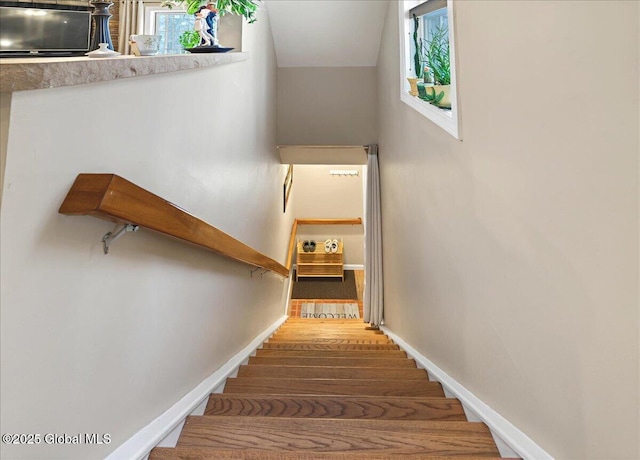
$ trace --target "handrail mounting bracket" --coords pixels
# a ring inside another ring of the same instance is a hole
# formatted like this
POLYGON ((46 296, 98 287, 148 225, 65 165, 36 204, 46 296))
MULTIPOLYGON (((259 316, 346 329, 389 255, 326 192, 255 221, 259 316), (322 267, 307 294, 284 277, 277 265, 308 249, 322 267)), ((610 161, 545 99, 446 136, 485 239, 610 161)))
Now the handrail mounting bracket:
POLYGON ((119 238, 123 235, 128 232, 136 232, 140 229, 138 225, 126 224, 116 232, 108 232, 102 237, 103 249, 105 255, 109 254, 109 247, 119 238))

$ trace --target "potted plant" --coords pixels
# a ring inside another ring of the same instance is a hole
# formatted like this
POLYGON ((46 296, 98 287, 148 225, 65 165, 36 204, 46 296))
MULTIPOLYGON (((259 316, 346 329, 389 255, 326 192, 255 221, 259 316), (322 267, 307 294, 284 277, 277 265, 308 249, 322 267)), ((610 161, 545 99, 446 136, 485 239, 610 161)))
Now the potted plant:
POLYGON ((197 31, 193 30, 187 30, 180 35, 178 39, 181 46, 185 49, 193 48, 198 45, 200 41, 200 37, 197 31))
POLYGON ((415 14, 413 15, 414 27, 413 35, 414 49, 415 49, 413 58, 414 66, 415 77, 406 77, 410 85, 410 89, 409 94, 413 96, 418 96, 418 81, 422 76, 422 53, 423 55, 422 46, 422 41, 418 39, 418 31, 419 19, 415 14))
POLYGON ((439 26, 432 32, 430 37, 422 47, 422 57, 432 76, 434 85, 426 88, 426 95, 421 98, 441 108, 451 108, 450 93, 450 51, 448 31, 448 26, 439 26))
POLYGON ((255 13, 258 8, 259 0, 163 0, 162 5, 171 9, 174 6, 181 6, 186 8, 188 14, 194 15, 200 8, 210 3, 214 3, 221 17, 226 14, 242 15, 250 24, 256 21, 255 13))

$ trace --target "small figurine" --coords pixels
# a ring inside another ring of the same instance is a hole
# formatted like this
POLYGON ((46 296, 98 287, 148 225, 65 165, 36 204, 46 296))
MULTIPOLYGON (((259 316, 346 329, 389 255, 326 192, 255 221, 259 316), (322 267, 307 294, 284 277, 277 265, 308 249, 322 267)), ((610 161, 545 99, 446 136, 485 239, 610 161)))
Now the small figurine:
POLYGON ((196 20, 195 18, 194 28, 198 33, 201 39, 199 46, 211 46, 214 42, 214 37, 209 33, 208 28, 208 23, 207 19, 209 15, 209 11, 204 6, 195 14, 196 20))
POLYGON ((206 23, 207 21, 209 35, 213 36, 213 46, 220 46, 218 41, 217 34, 219 16, 218 12, 220 11, 216 7, 216 2, 210 2, 205 6, 208 11, 208 15, 206 17, 206 23))

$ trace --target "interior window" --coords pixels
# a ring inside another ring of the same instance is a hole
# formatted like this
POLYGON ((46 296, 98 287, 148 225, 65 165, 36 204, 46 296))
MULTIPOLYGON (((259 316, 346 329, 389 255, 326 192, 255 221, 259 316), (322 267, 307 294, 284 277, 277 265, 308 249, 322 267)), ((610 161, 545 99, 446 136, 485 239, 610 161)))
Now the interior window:
POLYGON ((183 49, 178 39, 185 31, 194 29, 194 21, 192 17, 185 12, 164 12, 156 15, 155 22, 155 33, 161 35, 160 48, 162 54, 172 54, 181 53, 183 49))
POLYGON ((401 90, 400 99, 405 103, 457 138, 461 139, 459 128, 459 108, 457 103, 453 11, 455 2, 444 0, 404 0, 399 3, 399 13, 402 51, 401 56, 401 90))
POLYGON ((179 40, 183 33, 194 30, 194 17, 186 13, 186 11, 174 8, 170 10, 166 8, 158 7, 145 7, 145 23, 144 25, 145 33, 161 35, 159 54, 179 54, 185 52, 179 40))

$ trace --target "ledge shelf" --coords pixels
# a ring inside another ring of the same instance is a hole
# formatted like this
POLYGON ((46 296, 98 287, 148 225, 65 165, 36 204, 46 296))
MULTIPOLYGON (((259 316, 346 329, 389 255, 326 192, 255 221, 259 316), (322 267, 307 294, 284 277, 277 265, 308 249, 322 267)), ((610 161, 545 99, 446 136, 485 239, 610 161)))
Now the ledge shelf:
POLYGON ((71 57, 67 58, 0 58, 0 92, 9 92, 70 86, 164 73, 202 68, 247 60, 248 54, 244 52, 234 53, 186 54, 147 56, 133 56, 129 55, 106 58, 71 57))

